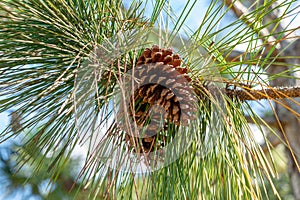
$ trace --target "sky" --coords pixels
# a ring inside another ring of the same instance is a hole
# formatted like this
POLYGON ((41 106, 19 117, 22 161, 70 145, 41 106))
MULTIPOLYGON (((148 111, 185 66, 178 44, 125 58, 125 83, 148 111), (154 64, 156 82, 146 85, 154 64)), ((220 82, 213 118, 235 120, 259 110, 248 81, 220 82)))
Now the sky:
POLYGON ((2 132, 9 123, 9 112, 2 112, 4 113, 0 113, 0 132, 2 132))

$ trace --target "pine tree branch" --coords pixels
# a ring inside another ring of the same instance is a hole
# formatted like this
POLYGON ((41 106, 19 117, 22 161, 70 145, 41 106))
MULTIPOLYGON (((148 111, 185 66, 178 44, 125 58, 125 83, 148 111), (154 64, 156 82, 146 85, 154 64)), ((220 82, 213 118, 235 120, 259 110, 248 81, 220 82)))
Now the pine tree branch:
POLYGON ((253 100, 255 101, 265 99, 280 99, 291 98, 300 97, 300 87, 277 87, 279 88, 274 87, 259 89, 254 89, 247 87, 240 87, 232 89, 228 88, 218 88, 215 86, 205 86, 201 85, 198 83, 199 84, 194 84, 194 88, 197 88, 196 93, 200 98, 204 98, 204 96, 209 96, 213 95, 214 96, 222 94, 224 94, 230 98, 232 99, 235 98, 239 99, 241 101, 253 100))
POLYGON ((247 88, 239 89, 233 90, 235 89, 224 89, 225 94, 231 98, 235 97, 242 101, 251 100, 273 99, 282 99, 287 98, 300 97, 300 87, 282 87, 278 88, 258 89, 253 89, 247 88))

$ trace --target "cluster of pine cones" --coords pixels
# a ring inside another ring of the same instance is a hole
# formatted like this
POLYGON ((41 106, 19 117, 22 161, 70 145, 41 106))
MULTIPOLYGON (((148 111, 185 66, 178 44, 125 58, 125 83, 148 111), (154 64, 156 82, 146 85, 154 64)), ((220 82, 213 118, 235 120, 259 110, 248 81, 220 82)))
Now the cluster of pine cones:
POLYGON ((173 54, 172 49, 160 49, 156 44, 151 48, 146 48, 138 59, 137 65, 135 69, 135 78, 140 81, 139 87, 134 90, 133 96, 134 102, 131 101, 129 107, 129 114, 132 119, 136 123, 138 127, 147 128, 143 136, 138 137, 131 134, 126 134, 126 140, 129 146, 133 148, 136 153, 148 153, 166 145, 168 140, 164 133, 167 129, 170 134, 170 127, 176 135, 176 126, 188 124, 194 110, 193 108, 192 87, 188 84, 191 80, 187 73, 188 69, 181 66, 181 60, 178 54, 173 54), (159 125, 163 122, 161 126, 159 125))

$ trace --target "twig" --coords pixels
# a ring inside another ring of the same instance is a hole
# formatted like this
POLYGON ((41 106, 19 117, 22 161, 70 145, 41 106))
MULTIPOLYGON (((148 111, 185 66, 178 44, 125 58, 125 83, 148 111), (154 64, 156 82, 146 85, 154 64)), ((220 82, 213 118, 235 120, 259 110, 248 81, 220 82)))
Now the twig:
POLYGON ((194 84, 194 88, 196 88, 195 92, 200 98, 204 98, 204 96, 208 96, 212 95, 214 96, 223 94, 227 96, 232 99, 234 98, 238 99, 242 101, 252 100, 257 101, 255 100, 270 99, 280 99, 291 98, 300 97, 300 87, 280 87, 276 88, 276 87, 272 88, 272 87, 260 89, 254 89, 247 87, 240 87, 235 89, 223 88, 218 88, 214 86, 207 86, 199 85, 199 82, 198 84, 194 84))
POLYGON ((235 97, 242 101, 251 100, 271 99, 282 99, 287 98, 300 97, 300 87, 281 87, 279 88, 257 89, 248 89, 250 88, 242 89, 235 89, 237 90, 231 89, 223 89, 227 96, 231 98, 235 97))

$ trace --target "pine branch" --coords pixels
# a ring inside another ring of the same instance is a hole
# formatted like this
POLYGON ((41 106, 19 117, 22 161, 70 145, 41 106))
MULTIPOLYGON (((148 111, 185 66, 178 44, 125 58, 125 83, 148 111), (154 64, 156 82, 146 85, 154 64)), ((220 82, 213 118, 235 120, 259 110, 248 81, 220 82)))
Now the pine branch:
POLYGON ((251 100, 273 99, 282 99, 287 98, 300 97, 300 87, 281 87, 279 88, 257 89, 244 88, 242 89, 224 89, 225 94, 231 98, 235 97, 242 101, 251 100))
POLYGON ((291 98, 300 97, 300 87, 277 87, 279 88, 274 87, 259 89, 254 89, 247 87, 240 87, 232 89, 228 88, 218 88, 215 86, 202 86, 198 84, 196 84, 195 88, 197 88, 196 93, 200 98, 204 98, 204 96, 217 95, 224 94, 230 98, 232 98, 230 99, 236 98, 242 101, 251 100, 258 101, 256 100, 269 99, 280 99, 291 98))

